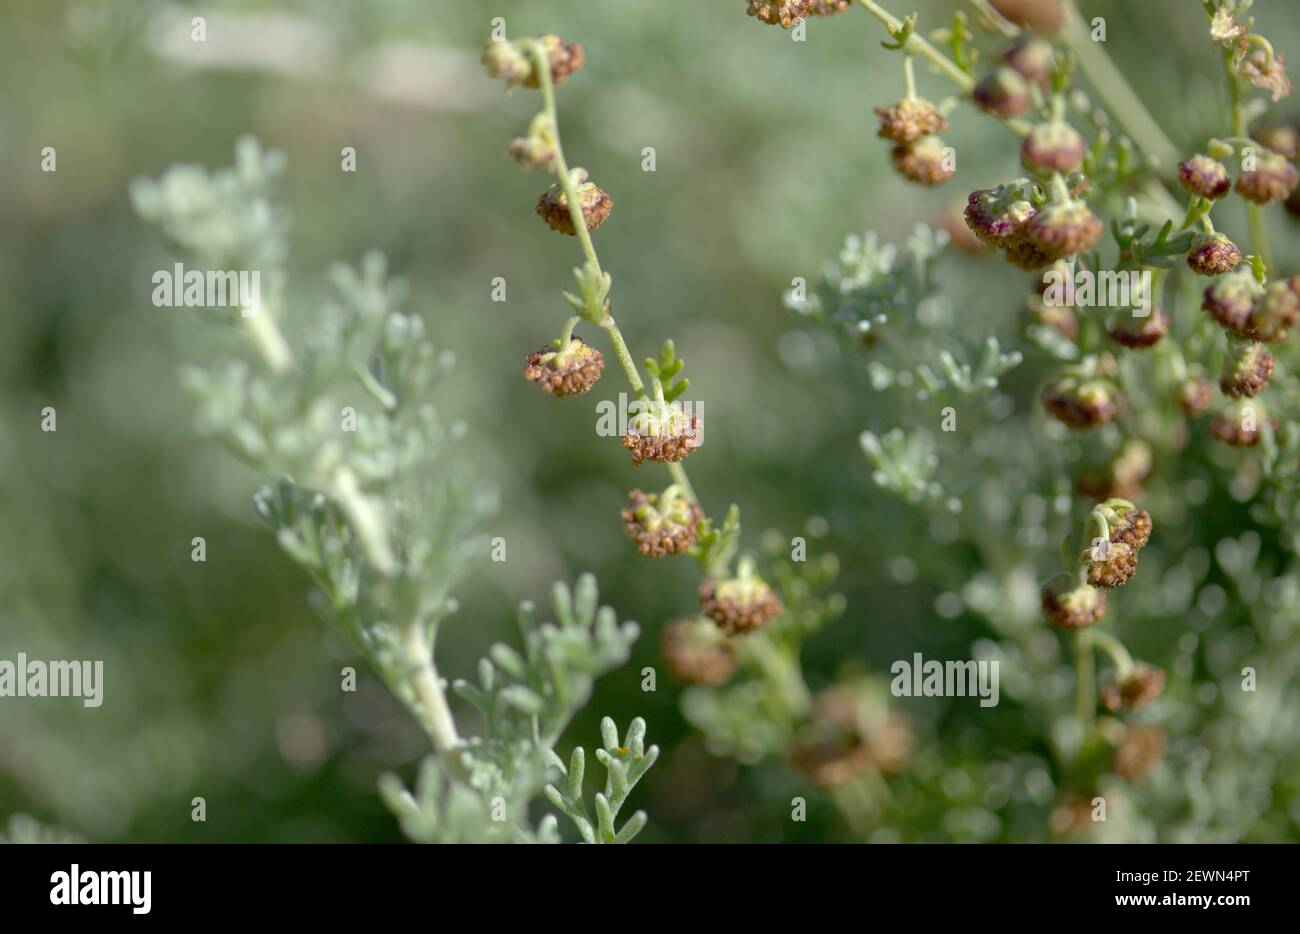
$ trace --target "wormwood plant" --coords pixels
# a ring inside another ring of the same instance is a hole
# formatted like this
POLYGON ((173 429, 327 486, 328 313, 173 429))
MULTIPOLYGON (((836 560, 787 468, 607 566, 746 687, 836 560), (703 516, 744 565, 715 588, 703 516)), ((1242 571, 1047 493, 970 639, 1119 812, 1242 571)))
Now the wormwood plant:
POLYGON ((542 622, 531 603, 519 607, 520 648, 497 644, 478 665, 477 682, 455 681, 452 687, 481 714, 483 733, 466 736, 454 718, 433 651, 438 631, 456 607, 451 591, 486 545, 478 529, 492 498, 469 470, 462 424, 446 421, 435 404, 437 385, 453 364, 449 352, 436 352, 425 336, 422 318, 403 310, 407 297, 402 283, 387 278, 384 257, 370 253, 356 269, 340 264, 329 271, 333 296, 308 303, 311 313, 292 316, 286 267, 288 218, 272 195, 285 158, 246 138, 238 143, 234 168, 212 172, 185 164, 132 187, 134 204, 195 270, 259 270, 266 284, 260 305, 211 313, 221 327, 238 324, 248 338, 183 369, 181 379, 197 406, 199 427, 272 482, 255 495, 254 508, 286 553, 317 585, 312 598, 324 617, 338 627, 426 731, 435 753, 424 761, 412 791, 394 774, 382 778, 380 791, 408 836, 417 841, 559 841, 557 815, 536 816, 531 805, 544 792, 586 842, 627 842, 647 823, 642 811, 617 824, 621 807, 659 753, 645 742, 645 722, 634 719, 620 743, 616 725, 606 717, 596 757, 609 781, 589 808, 583 794, 585 753, 578 748, 566 769, 554 750, 571 719, 588 701, 595 678, 625 662, 640 629, 598 604, 595 578, 584 574, 573 589, 557 583, 552 594, 555 622, 542 622), (547 784, 552 775, 563 780, 565 793, 547 784))
MULTIPOLYGON (((852 237, 810 294, 797 282, 785 300, 793 310, 862 350, 883 426, 860 437, 877 486, 916 506, 934 539, 974 546, 983 568, 972 580, 939 565, 930 571, 951 588, 944 616, 968 610, 984 617, 999 640, 982 651, 1004 663, 1009 692, 1053 748, 1055 797, 1048 824, 1052 834, 1120 838, 1165 832, 1185 839, 1234 838, 1257 821, 1287 821, 1272 812, 1294 774, 1294 753, 1263 752, 1258 742, 1259 721, 1294 694, 1298 633, 1289 600, 1298 582, 1295 479, 1300 437, 1288 334, 1300 316, 1300 280, 1275 271, 1263 211, 1273 204, 1295 211, 1300 124, 1269 106, 1292 93, 1283 58, 1247 15, 1251 0, 1206 0, 1206 59, 1222 72, 1225 91, 1217 138, 1190 141, 1184 159, 1104 52, 1104 21, 1086 24, 1070 0, 979 0, 971 5, 983 42, 965 12, 926 39, 914 14, 902 19, 872 0, 857 2, 884 25, 901 63, 903 97, 875 111, 895 169, 908 181, 931 187, 958 177, 956 153, 938 137, 968 102, 1018 136, 1022 175, 971 191, 953 237, 970 253, 1000 252, 1014 266, 1035 271, 1014 349, 989 336, 981 349, 952 340, 961 311, 940 286, 936 267, 949 236, 919 228, 902 251, 868 234, 852 237), (1238 612, 1201 625, 1162 652, 1167 668, 1137 659, 1115 630, 1129 620, 1177 619, 1210 569, 1185 529, 1173 528, 1156 551, 1154 577, 1137 574, 1140 555, 1162 536, 1160 515, 1181 521, 1198 485, 1225 484, 1262 527, 1278 530, 1283 559, 1263 571, 1257 531, 1221 542, 1214 555, 1243 603, 1238 612), (1073 722, 1061 718, 1041 621, 1069 635, 1074 652, 1073 722), (1214 679, 1201 744, 1220 755, 1211 766, 1179 738, 1193 727, 1191 673, 1201 666, 1214 679), (937 105, 921 96, 912 61, 919 56, 958 92, 937 105), (1051 550, 1044 524, 1062 526, 1065 571, 1035 587, 1051 550), (1221 206, 1235 201, 1245 210, 1246 248, 1228 235, 1234 221, 1221 206), (1175 787, 1156 768, 1168 755, 1186 787, 1175 787), (1126 805, 1143 780, 1160 786, 1141 797, 1146 811, 1126 805), (1113 666, 1099 690, 1096 667, 1099 654, 1113 666), (1230 764, 1252 757, 1252 775, 1243 779, 1230 764), (1043 416, 1023 411, 1036 386, 1043 416), (1228 477, 1188 470, 1193 460, 1206 463, 1228 477), (1083 523, 1070 523, 1079 502, 1089 503, 1083 523), (1168 687, 1184 707, 1157 703, 1168 687), (1105 825, 1107 805, 1120 809, 1120 821, 1105 825), (1139 593, 1131 598, 1118 590, 1137 578, 1139 593), (1138 504, 1150 496, 1158 521, 1138 504), (1254 679, 1267 669, 1267 697, 1254 679)), ((751 0, 750 16, 789 29, 852 4, 751 0)), ((913 774, 895 784, 926 786, 925 775, 913 774)))

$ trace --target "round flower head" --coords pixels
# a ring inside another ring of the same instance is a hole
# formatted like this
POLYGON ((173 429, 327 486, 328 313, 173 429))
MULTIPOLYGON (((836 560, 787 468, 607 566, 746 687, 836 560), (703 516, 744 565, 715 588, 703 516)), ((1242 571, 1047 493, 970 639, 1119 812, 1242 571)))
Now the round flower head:
POLYGON ((639 466, 644 460, 660 462, 678 462, 702 445, 702 419, 697 413, 679 403, 650 402, 641 404, 631 418, 621 441, 632 454, 634 464, 639 466))
POLYGON ((671 486, 664 494, 647 494, 635 489, 629 496, 629 503, 620 514, 627 534, 644 557, 661 557, 679 554, 692 546, 696 540, 702 516, 700 508, 675 492, 671 486))
POLYGON ((728 635, 756 630, 781 614, 783 606, 779 597, 765 581, 755 573, 749 563, 743 561, 737 577, 723 580, 705 578, 698 589, 698 598, 704 614, 711 619, 728 635))
POLYGON ((1026 270, 1038 270, 1050 265, 1056 257, 1043 250, 1027 237, 1023 237, 1014 240, 1007 245, 1004 252, 1006 260, 1019 268, 1026 270))
POLYGON ((982 189, 970 193, 963 216, 969 229, 983 242, 1002 249, 1013 241, 1023 237, 1025 229, 1037 212, 1033 205, 1013 191, 1000 186, 996 189, 982 189))
POLYGON ((671 676, 681 682, 715 687, 727 682, 737 665, 734 653, 726 637, 707 619, 697 617, 673 621, 664 626, 661 638, 662 652, 671 676))
POLYGON ((1029 85, 1023 77, 1011 67, 1000 66, 985 74, 971 90, 972 99, 981 110, 1004 119, 1017 117, 1029 110, 1033 103, 1029 85))
POLYGON ((1026 232, 1031 242, 1051 259, 1083 253, 1095 247, 1105 230, 1104 224, 1084 203, 1072 200, 1050 204, 1040 210, 1029 224, 1026 232))
POLYGON ((1084 550, 1080 557, 1087 569, 1087 581, 1092 586, 1109 590, 1123 585, 1136 573, 1138 550, 1125 543, 1101 542, 1084 550))
POLYGON ((789 29, 808 16, 827 16, 846 10, 851 4, 851 0, 748 0, 747 13, 762 22, 789 29))
MULTIPOLYGON (((494 40, 489 42, 481 60, 493 77, 503 78, 508 88, 523 86, 535 89, 540 88, 540 79, 534 66, 534 59, 520 44, 501 40, 494 40)), ((543 35, 534 40, 542 45, 549 61, 551 81, 557 86, 563 83, 586 62, 583 48, 576 43, 566 44, 558 35, 543 35)))
POLYGON ((1152 455, 1150 447, 1144 441, 1134 438, 1127 441, 1114 459, 1100 467, 1088 468, 1080 476, 1075 486, 1079 492, 1100 502, 1117 498, 1129 499, 1141 495, 1141 483, 1149 475, 1152 465, 1152 455))
POLYGON ((908 180, 927 186, 937 185, 953 175, 946 147, 938 136, 929 136, 912 143, 900 144, 893 147, 891 153, 891 161, 895 169, 908 180))
POLYGON ((1041 591, 1040 598, 1042 613, 1051 625, 1060 630, 1076 630, 1084 628, 1102 619, 1106 612, 1107 596, 1104 591, 1080 582, 1073 575, 1060 575, 1048 581, 1041 591))
POLYGON ((1280 118, 1276 116, 1269 116, 1258 121, 1250 130, 1251 137, 1269 149, 1289 159, 1296 159, 1300 154, 1300 123, 1293 118, 1280 118))
POLYGON ((1075 429, 1089 429, 1111 421, 1118 416, 1120 409, 1120 398, 1111 383, 1101 378, 1080 379, 1072 376, 1063 377, 1048 385, 1042 396, 1045 407, 1050 414, 1069 427, 1075 429))
POLYGON ((990 0, 991 4, 997 12, 1008 20, 1018 25, 1027 27, 1045 35, 1054 35, 1060 28, 1064 19, 1064 11, 1061 0, 990 0))
POLYGON ((1220 388, 1224 394, 1232 398, 1253 397, 1268 387, 1274 370, 1275 363, 1273 355, 1261 344, 1253 343, 1242 347, 1235 353, 1230 352, 1224 361, 1219 382, 1220 388))
POLYGON ((1111 712, 1117 712, 1122 709, 1135 709, 1145 706, 1162 693, 1166 679, 1165 672, 1161 669, 1143 662, 1136 662, 1124 676, 1102 688, 1099 694, 1103 704, 1111 712))
POLYGON ((1150 314, 1144 317, 1135 317, 1130 314, 1121 314, 1116 320, 1109 333, 1114 340, 1124 346, 1133 349, 1145 349, 1155 345, 1168 331, 1171 322, 1166 311, 1159 307, 1153 307, 1150 314))
POLYGON ((1253 340, 1275 343, 1286 340, 1290 329, 1300 317, 1300 276, 1270 281, 1261 296, 1252 309, 1243 332, 1253 340))
POLYGON ((1179 390, 1178 401, 1180 406, 1188 417, 1196 417, 1206 411, 1213 402, 1216 387, 1214 381, 1205 376, 1200 376, 1184 382, 1179 390))
POLYGON ((949 130, 949 124, 931 101, 917 98, 903 100, 889 107, 876 107, 875 112, 880 119, 879 137, 891 140, 897 143, 911 143, 925 137, 949 130))
POLYGON ((1071 126, 1061 121, 1051 121, 1036 125, 1021 143, 1021 162, 1027 169, 1042 173, 1060 172, 1069 173, 1081 165, 1087 152, 1087 145, 1081 134, 1071 126))
POLYGON ((1228 272, 1236 268, 1242 257, 1240 249, 1224 234, 1216 232, 1199 234, 1193 242, 1187 261, 1189 267, 1199 275, 1212 276, 1228 272))
POLYGON ((1152 523, 1149 513, 1137 507, 1131 502, 1122 498, 1111 498, 1094 509, 1107 519, 1109 530, 1109 541, 1113 544, 1124 544, 1138 551, 1145 546, 1149 540, 1152 528, 1152 523))
POLYGON ((1028 81, 1039 86, 1044 91, 1048 90, 1055 65, 1055 50, 1051 43, 1037 36, 1026 33, 1016 38, 1000 55, 1001 60, 1028 81))
POLYGON ((1221 198, 1231 189, 1231 177, 1226 167, 1217 160, 1202 154, 1197 154, 1178 164, 1178 173, 1179 181, 1183 188, 1191 194, 1213 200, 1221 198))
POLYGON ((1210 429, 1213 435, 1220 440, 1235 447, 1250 447, 1258 443, 1260 431, 1265 419, 1270 418, 1257 401, 1253 400, 1239 400, 1223 409, 1220 414, 1211 420, 1210 429))
POLYGON ((538 384, 545 393, 561 398, 582 395, 591 389, 603 373, 604 361, 601 353, 574 336, 566 348, 561 349, 559 339, 550 347, 544 347, 526 357, 523 374, 526 378, 538 384))
POLYGON ((1255 86, 1270 92, 1275 102, 1292 93, 1293 85, 1285 70, 1285 58, 1280 52, 1270 56, 1262 47, 1252 50, 1251 44, 1243 42, 1239 44, 1232 60, 1232 64, 1237 74, 1248 79, 1255 86))
POLYGON ((1202 307, 1220 326, 1240 335, 1245 335, 1249 327, 1249 320, 1256 302, 1264 294, 1250 269, 1243 269, 1223 277, 1205 288, 1202 307))
MULTIPOLYGON (((557 86, 562 84, 575 72, 585 64, 585 53, 581 45, 575 43, 567 44, 557 35, 550 34, 537 37, 539 41, 546 51, 550 65, 550 74, 552 83, 557 86)), ((540 80, 534 70, 523 83, 528 87, 536 89, 540 87, 540 80)))
MULTIPOLYGON (((586 226, 590 230, 595 230, 608 218, 613 206, 612 198, 594 183, 589 181, 585 170, 575 169, 576 192, 586 226)), ((576 236, 576 230, 565 193, 559 184, 555 183, 539 198, 536 210, 551 229, 572 236, 576 236)))
POLYGON ((481 61, 492 77, 504 79, 508 88, 522 85, 532 74, 533 66, 532 59, 513 42, 501 40, 490 40, 481 57, 481 61))
POLYGON ((1166 749, 1166 738, 1163 730, 1159 727, 1136 725, 1128 728, 1123 739, 1115 751, 1111 767, 1115 775, 1130 781, 1137 781, 1164 758, 1166 749))
POLYGON ((1258 153, 1256 160, 1256 168, 1252 171, 1243 171, 1239 174, 1235 187, 1237 192, 1245 198, 1257 204, 1265 204, 1286 199, 1295 189, 1300 178, 1294 165, 1283 155, 1270 151, 1258 153))
POLYGON ((913 748, 913 737, 907 717, 890 711, 872 694, 867 686, 849 683, 834 685, 815 696, 809 724, 796 736, 790 753, 793 765, 823 788, 833 788, 873 771, 889 776, 901 771, 913 748))

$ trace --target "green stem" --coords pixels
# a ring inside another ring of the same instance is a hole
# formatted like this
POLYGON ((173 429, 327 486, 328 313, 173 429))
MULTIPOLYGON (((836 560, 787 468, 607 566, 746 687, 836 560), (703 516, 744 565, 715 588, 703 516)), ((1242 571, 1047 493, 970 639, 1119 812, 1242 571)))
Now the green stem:
MULTIPOLYGON (((904 47, 903 52, 920 54, 933 64, 963 91, 969 94, 975 84, 975 80, 924 38, 913 32, 904 47)), ((874 0, 858 0, 859 4, 878 19, 893 33, 902 27, 902 21, 890 13, 874 0)), ((1002 121, 1020 136, 1026 136, 1032 128, 1028 123, 1015 117, 1002 121)))
POLYGON ((1109 633, 1094 626, 1083 631, 1088 635, 1088 639, 1098 648, 1106 652, 1116 664, 1120 678, 1125 677, 1135 666, 1131 655, 1119 639, 1109 633))
MULTIPOLYGON (((1226 49, 1223 55, 1228 86, 1233 134, 1234 138, 1240 140, 1248 139, 1246 130, 1244 110, 1242 106, 1238 77, 1232 68, 1232 52, 1226 49)), ((1267 228, 1260 206, 1250 201, 1246 201, 1246 210, 1252 238, 1252 251, 1261 258, 1266 268, 1271 268, 1271 254, 1267 228)))

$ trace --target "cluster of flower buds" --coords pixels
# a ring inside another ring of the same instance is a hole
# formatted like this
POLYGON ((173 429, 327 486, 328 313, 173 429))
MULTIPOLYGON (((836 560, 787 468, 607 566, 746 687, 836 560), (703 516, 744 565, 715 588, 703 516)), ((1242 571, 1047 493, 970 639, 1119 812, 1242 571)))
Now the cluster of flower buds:
POLYGON ((747 0, 747 13, 761 22, 790 29, 809 16, 828 16, 848 9, 852 0, 747 0))
POLYGON ((923 98, 910 95, 891 106, 874 108, 880 123, 878 135, 894 143, 891 152, 891 164, 905 179, 932 187, 952 176, 954 169, 951 151, 937 134, 949 129, 949 123, 933 103, 923 98))
POLYGON ((1086 252, 1096 246, 1104 231, 1104 224, 1083 202, 1075 199, 1066 188, 1062 177, 1057 173, 1053 178, 1053 200, 1039 207, 1035 203, 1035 193, 1028 184, 1014 183, 970 193, 964 215, 967 225, 979 240, 1004 251, 1009 262, 1026 269, 1040 269, 1057 260, 1086 252))
POLYGON ((559 338, 549 347, 544 347, 528 355, 523 372, 525 378, 537 384, 546 394, 561 398, 577 396, 588 392, 601 376, 604 366, 604 359, 600 352, 573 336, 565 345, 559 338))
POLYGON ((1091 360, 1071 369, 1048 384, 1041 397, 1048 413, 1072 429, 1081 430, 1091 429, 1114 420, 1121 413, 1123 400, 1116 385, 1105 373, 1104 362, 1091 360))
POLYGON ((1139 551, 1149 542, 1152 526, 1150 515, 1126 499, 1112 498, 1095 506, 1090 514, 1088 532, 1093 534, 1090 545, 1081 552, 1079 574, 1063 574, 1049 580, 1040 593, 1042 613, 1054 627, 1064 630, 1082 629, 1100 620, 1106 612, 1107 591, 1125 584, 1136 572, 1139 551))
POLYGON ((549 34, 521 42, 502 40, 490 40, 481 58, 492 77, 504 79, 508 89, 520 86, 536 89, 540 87, 540 79, 535 67, 535 61, 524 42, 537 42, 543 49, 549 63, 550 79, 555 86, 562 84, 585 63, 585 54, 581 45, 575 43, 567 44, 557 35, 549 34))

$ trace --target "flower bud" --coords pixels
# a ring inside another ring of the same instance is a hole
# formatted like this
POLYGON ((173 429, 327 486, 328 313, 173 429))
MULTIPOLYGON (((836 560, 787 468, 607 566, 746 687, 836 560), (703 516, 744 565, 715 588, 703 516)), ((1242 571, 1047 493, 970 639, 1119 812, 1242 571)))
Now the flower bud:
POLYGON ((700 508, 670 489, 666 494, 647 494, 635 489, 629 496, 629 504, 620 512, 625 531, 643 556, 656 557, 676 555, 691 547, 696 541, 702 516, 700 508))
POLYGON ((1047 412, 1072 429, 1089 429, 1113 420, 1120 412, 1120 398, 1115 389, 1108 381, 1098 378, 1079 379, 1070 375, 1056 380, 1045 389, 1042 397, 1047 412))
POLYGON ((1144 441, 1134 438, 1127 441, 1113 460, 1102 466, 1083 470, 1076 484, 1077 491, 1100 502, 1119 498, 1127 500, 1141 496, 1141 483, 1150 473, 1152 466, 1152 453, 1149 445, 1144 441))
POLYGON ((1008 20, 1018 25, 1024 26, 1046 35, 1055 34, 1060 28, 1064 19, 1064 11, 1061 0, 990 0, 991 4, 998 13, 1008 20))
POLYGON ((1179 182, 1185 190, 1194 195, 1213 200, 1217 200, 1227 194, 1231 187, 1231 178, 1227 169, 1221 162, 1202 154, 1196 154, 1178 165, 1179 182))
POLYGON ((604 359, 600 352, 574 337, 566 348, 560 349, 558 339, 552 347, 544 347, 528 355, 523 372, 525 378, 537 383, 546 394, 562 398, 582 395, 591 389, 603 373, 604 359))
MULTIPOLYGON (((535 89, 540 88, 540 79, 536 73, 532 56, 518 43, 501 40, 491 40, 481 59, 493 77, 505 78, 507 89, 521 85, 535 89)), ((585 63, 585 53, 580 44, 565 44, 559 36, 547 34, 537 37, 536 41, 542 45, 549 61, 551 81, 557 86, 562 84, 585 63)))
POLYGON ((912 143, 900 144, 893 147, 891 153, 891 161, 896 171, 909 180, 927 186, 937 185, 953 175, 953 171, 948 162, 948 155, 941 139, 936 136, 929 136, 912 143))
POLYGON ((1258 121, 1251 127, 1250 134, 1253 139, 1269 149, 1287 158, 1293 160, 1300 156, 1300 122, 1293 118, 1281 118, 1272 114, 1258 121))
POLYGON ((1105 614, 1107 601, 1107 593, 1090 585, 1081 583, 1072 575, 1060 575, 1048 581, 1041 591, 1040 598, 1042 613, 1051 625, 1060 630, 1076 630, 1084 628, 1102 619, 1105 614))
MULTIPOLYGON (((584 220, 588 230, 595 230, 608 218, 613 206, 612 198, 595 184, 587 179, 587 173, 582 169, 574 169, 577 182, 576 191, 584 220)), ((576 231, 565 194, 561 185, 554 183, 539 198, 536 211, 552 230, 575 237, 576 231)))
POLYGON ((1115 751, 1111 766, 1113 772, 1118 776, 1130 781, 1137 781, 1164 758, 1166 749, 1166 738, 1163 730, 1159 727, 1136 725, 1128 728, 1124 738, 1115 751))
POLYGON ((533 68, 531 58, 513 42, 501 40, 490 40, 481 57, 481 61, 486 67, 491 77, 504 79, 508 88, 519 86, 531 77, 533 68))
POLYGON ((1260 431, 1265 419, 1271 418, 1257 400, 1239 400, 1226 407, 1210 422, 1210 430, 1215 437, 1235 447, 1250 447, 1258 443, 1260 431))
POLYGON ((1196 417, 1206 411, 1213 402, 1215 390, 1215 382, 1204 375, 1185 381, 1179 389, 1178 400, 1180 406, 1188 417, 1196 417))
POLYGON ((632 454, 634 464, 639 466, 644 460, 669 463, 680 461, 702 444, 702 419, 698 414, 676 402, 669 403, 647 402, 630 418, 627 429, 622 438, 622 443, 632 454))
POLYGON ((761 22, 789 29, 809 15, 821 17, 848 10, 852 0, 748 0, 747 14, 756 18, 761 22))
POLYGON ((1045 254, 1054 259, 1086 252, 1096 246, 1105 230, 1104 224, 1083 202, 1070 201, 1050 204, 1038 212, 1028 226, 1026 232, 1031 242, 1045 254))
POLYGON ((1136 709, 1147 705, 1162 693, 1165 685, 1166 677, 1165 672, 1161 669, 1143 662, 1137 662, 1122 679, 1101 688, 1100 695, 1103 705, 1112 712, 1117 712, 1122 709, 1136 709))
POLYGON ((1189 267, 1199 275, 1212 276, 1232 271, 1239 263, 1242 256, 1240 249, 1224 234, 1217 232, 1199 234, 1193 242, 1187 261, 1189 267))
POLYGON ((986 74, 977 83, 971 91, 972 99, 979 108, 985 112, 1004 119, 1017 117, 1029 110, 1033 103, 1029 85, 1019 73, 1007 66, 999 66, 986 74))
POLYGON ((925 137, 949 130, 949 124, 932 102, 924 99, 915 98, 903 100, 889 107, 876 107, 875 112, 880 118, 879 137, 899 143, 911 143, 925 137))
POLYGON ((1071 126, 1061 121, 1050 121, 1035 126, 1021 144, 1021 160, 1026 169, 1046 174, 1056 171, 1067 174, 1080 166, 1087 152, 1087 145, 1081 134, 1071 126))
POLYGON ((792 764, 823 788, 834 788, 872 771, 891 776, 902 770, 915 744, 908 718, 892 712, 857 684, 836 684, 816 695, 808 724, 795 737, 791 750, 792 764))
POLYGON ((1024 270, 1038 270, 1051 264, 1056 257, 1044 251, 1028 237, 1022 237, 1007 244, 1004 254, 1007 261, 1024 270))
POLYGON ((711 619, 728 635, 756 630, 781 614, 784 608, 779 597, 763 579, 752 572, 738 577, 722 580, 707 578, 699 585, 698 596, 703 613, 711 619))
POLYGON ((1255 304, 1244 329, 1246 335, 1254 340, 1273 343, 1285 341, 1291 328, 1300 316, 1300 277, 1292 277, 1287 279, 1271 280, 1265 288, 1263 294, 1255 304))
POLYGON ((1220 388, 1224 394, 1232 398, 1253 397, 1268 387, 1275 365, 1274 357, 1262 344, 1254 343, 1240 347, 1236 352, 1230 352, 1224 361, 1219 382, 1220 388))
POLYGON ((664 626, 661 637, 662 652, 670 674, 680 682, 715 687, 722 685, 733 675, 737 664, 734 653, 725 636, 708 620, 697 617, 673 621, 664 626))
POLYGON ((1257 204, 1265 204, 1286 199, 1295 189, 1300 178, 1294 165, 1284 156, 1270 150, 1257 154, 1254 170, 1239 173, 1235 187, 1241 196, 1257 204))
POLYGON ((1256 302, 1264 293, 1250 270, 1243 269, 1219 279, 1205 288, 1202 307, 1219 325, 1234 333, 1244 336, 1249 326, 1249 319, 1256 302))
POLYGON ((1160 307, 1153 307, 1150 314, 1144 317, 1135 317, 1130 314, 1122 314, 1115 321, 1109 332, 1113 340, 1130 349, 1146 349, 1158 342, 1168 331, 1170 324, 1168 313, 1160 307))
POLYGON ((985 189, 974 191, 969 195, 964 217, 968 227, 980 240, 998 248, 1006 247, 1012 241, 1023 237, 1025 229, 1037 212, 1036 208, 1028 201, 1001 186, 996 189, 985 189))
POLYGON ((1037 36, 1030 34, 1023 34, 1014 40, 1000 55, 1000 59, 1029 82, 1038 85, 1045 93, 1049 88, 1055 67, 1056 55, 1055 50, 1051 43, 1037 36))
POLYGON ((1093 586, 1109 590, 1123 585, 1135 574, 1138 556, 1137 549, 1123 543, 1103 542, 1082 551, 1081 562, 1086 566, 1088 583, 1093 586))

